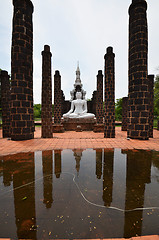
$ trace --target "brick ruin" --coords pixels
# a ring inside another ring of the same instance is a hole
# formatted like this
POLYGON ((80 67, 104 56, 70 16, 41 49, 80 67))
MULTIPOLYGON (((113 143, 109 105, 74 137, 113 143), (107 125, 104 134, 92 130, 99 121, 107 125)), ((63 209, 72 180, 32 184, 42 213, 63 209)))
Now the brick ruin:
POLYGON ((2 71, 0 72, 1 86, 1 96, 2 114, 2 120, 3 126, 2 128, 3 138, 10 138, 11 134, 10 123, 11 119, 10 118, 10 100, 11 95, 10 90, 10 85, 9 76, 7 71, 2 71))
MULTIPOLYGON (((5 85, 2 79, 3 130, 3 137, 11 137, 12 140, 26 140, 34 138, 33 98, 33 28, 32 17, 34 8, 31 0, 13 0, 14 11, 13 18, 12 46, 11 57, 11 91, 9 86, 8 75, 3 70, 1 73, 1 78, 5 79, 5 85)), ((123 98, 122 131, 127 131, 128 138, 146 140, 153 136, 153 93, 154 75, 148 75, 147 67, 148 57, 148 38, 147 15, 147 4, 145 0, 133 0, 129 8, 129 85, 128 98, 123 98)), ((93 93, 91 101, 87 102, 88 108, 88 112, 96 114, 96 125, 103 125, 103 114, 104 116, 104 138, 115 138, 115 80, 114 63, 115 55, 112 47, 108 47, 105 57, 105 62, 104 77, 105 87, 104 91, 105 95, 105 113, 103 113, 103 77, 102 70, 98 71, 97 80, 97 89, 93 93)), ((52 88, 51 65, 51 56, 50 47, 45 45, 42 55, 43 59, 42 74, 42 137, 47 138, 52 138, 52 88)), ((59 71, 56 71, 54 80, 55 84, 54 91, 54 124, 61 126, 61 116, 70 110, 70 101, 65 99, 64 93, 61 89, 61 77, 59 71)), ((76 74, 79 80, 80 73, 77 68, 76 74)), ((91 125, 91 130, 95 130, 94 125, 91 125)), ((77 85, 75 91, 79 90, 77 85)))
POLYGON ((33 22, 32 24, 33 5, 30 0, 13 0, 14 11, 13 20, 12 44, 11 59, 11 112, 11 140, 26 140, 34 138, 34 130, 33 107, 33 22))
POLYGON ((149 100, 149 138, 153 138, 153 127, 154 111, 154 75, 148 75, 148 84, 149 100))
POLYGON ((104 57, 105 61, 105 105, 104 124, 104 138, 115 138, 115 80, 114 65, 114 61, 115 55, 113 52, 113 48, 108 46, 107 51, 104 57))
POLYGON ((98 71, 97 80, 97 92, 96 97, 97 95, 96 100, 96 114, 97 124, 103 124, 103 77, 102 70, 100 70, 98 71))
POLYGON ((147 4, 145 0, 132 0, 132 3, 129 8, 129 93, 128 98, 129 96, 128 105, 128 137, 134 139, 138 139, 145 140, 149 139, 149 103, 148 80, 147 72, 148 52, 148 39, 147 16, 147 4))
POLYGON ((123 99, 122 97, 122 131, 127 131, 128 117, 127 118, 128 112, 128 97, 124 97, 123 99))
POLYGON ((50 46, 46 45, 44 47, 44 51, 42 51, 42 98, 41 117, 42 129, 41 133, 41 137, 44 138, 51 138, 53 137, 52 130, 52 86, 51 67, 51 59, 52 55, 50 51, 50 46))

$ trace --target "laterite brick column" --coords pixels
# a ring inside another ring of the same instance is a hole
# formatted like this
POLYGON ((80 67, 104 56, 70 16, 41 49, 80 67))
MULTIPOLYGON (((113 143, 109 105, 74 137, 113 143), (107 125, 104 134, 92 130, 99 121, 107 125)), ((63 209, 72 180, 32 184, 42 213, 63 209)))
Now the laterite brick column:
POLYGON ((149 100, 149 137, 152 138, 153 138, 153 127, 154 111, 154 75, 148 75, 148 84, 149 100))
POLYGON ((114 62, 115 54, 113 53, 113 49, 112 47, 108 47, 107 50, 107 54, 106 52, 104 59, 105 57, 105 110, 104 119, 105 117, 104 126, 104 138, 115 138, 115 81, 114 62))
POLYGON ((11 131, 10 127, 11 123, 10 114, 10 106, 11 94, 10 87, 9 76, 7 71, 1 71, 0 75, 1 81, 1 95, 2 113, 2 124, 3 138, 9 138, 10 136, 11 131))
POLYGON ((124 97, 122 100, 122 131, 127 131, 128 116, 128 97, 124 97))
POLYGON ((59 71, 55 71, 54 80, 54 123, 57 124, 61 124, 61 120, 62 108, 61 104, 62 102, 61 84, 61 77, 59 71))
POLYGON ((96 114, 97 124, 103 124, 103 77, 102 70, 100 70, 98 71, 97 80, 97 90, 96 105, 96 114))
POLYGON ((11 96, 11 122, 12 120, 11 129, 11 140, 26 140, 34 138, 34 130, 33 107, 33 26, 32 21, 33 5, 30 0, 13 0, 14 11, 13 22, 12 44, 11 61, 11 96))
POLYGON ((52 130, 52 86, 51 67, 51 59, 52 55, 50 51, 50 47, 47 45, 44 46, 44 51, 42 51, 42 108, 41 112, 42 128, 42 138, 51 138, 53 137, 52 130))
POLYGON ((148 40, 147 17, 146 12, 147 8, 147 4, 145 0, 133 0, 130 6, 129 11, 130 18, 129 19, 129 98, 128 102, 129 107, 128 120, 129 121, 128 126, 128 137, 134 139, 138 139, 145 140, 149 139, 149 97, 148 88, 147 69, 148 47, 148 40))

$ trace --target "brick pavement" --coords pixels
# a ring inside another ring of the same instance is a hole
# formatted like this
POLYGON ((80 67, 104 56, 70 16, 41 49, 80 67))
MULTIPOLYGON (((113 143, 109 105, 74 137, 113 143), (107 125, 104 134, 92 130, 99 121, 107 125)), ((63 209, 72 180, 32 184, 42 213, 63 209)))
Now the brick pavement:
POLYGON ((0 156, 22 152, 29 152, 58 149, 71 149, 102 148, 114 148, 131 149, 135 149, 154 150, 159 151, 159 131, 154 130, 154 138, 147 140, 136 140, 132 139, 128 140, 126 132, 122 132, 120 127, 116 127, 116 138, 104 139, 104 133, 95 133, 91 131, 83 132, 79 132, 69 131, 62 133, 54 133, 54 137, 51 139, 43 139, 39 136, 41 136, 41 127, 36 127, 35 135, 35 139, 24 141, 13 141, 6 139, 2 139, 2 130, 0 130, 0 156))

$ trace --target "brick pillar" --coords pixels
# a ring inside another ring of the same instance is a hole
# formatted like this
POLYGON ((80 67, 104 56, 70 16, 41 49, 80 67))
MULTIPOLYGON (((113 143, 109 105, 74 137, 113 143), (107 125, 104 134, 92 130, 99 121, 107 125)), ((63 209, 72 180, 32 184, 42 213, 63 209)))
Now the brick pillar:
POLYGON ((61 104, 62 100, 61 85, 61 77, 59 71, 55 71, 54 80, 54 123, 57 124, 61 124, 61 114, 62 108, 61 104))
POLYGON ((153 127, 154 111, 154 75, 148 75, 148 84, 149 100, 149 137, 152 138, 153 138, 153 127))
POLYGON ((128 122, 129 120, 128 127, 128 137, 135 139, 147 140, 149 137, 149 95, 148 91, 147 68, 148 43, 147 17, 146 14, 147 4, 145 0, 133 0, 131 6, 130 4, 129 13, 129 61, 129 100, 128 106, 129 104, 128 122))
POLYGON ((122 100, 122 131, 127 131, 127 126, 128 118, 127 113, 128 115, 128 97, 124 97, 122 100))
POLYGON ((11 131, 10 126, 11 122, 10 115, 10 106, 11 94, 10 87, 9 76, 7 71, 1 71, 0 75, 1 81, 1 96, 2 114, 2 124, 3 138, 9 138, 10 136, 11 131))
POLYGON ((159 121, 158 119, 157 125, 157 129, 159 132, 159 121))
POLYGON ((11 127, 11 140, 26 140, 34 138, 34 130, 33 107, 33 26, 32 21, 33 5, 30 0, 13 0, 14 11, 13 22, 12 44, 11 61, 11 80, 12 78, 11 87, 11 122, 12 120, 11 127))
POLYGON ((52 86, 51 67, 51 59, 52 55, 50 51, 50 47, 47 45, 44 46, 44 51, 42 51, 42 107, 41 111, 42 129, 42 138, 51 138, 53 137, 52 130, 52 86))
POLYGON ((105 116, 104 127, 104 138, 115 138, 115 81, 114 62, 115 54, 113 53, 113 49, 112 47, 108 47, 107 50, 107 52, 104 57, 105 59, 105 111, 104 118, 105 116))
POLYGON ((100 70, 98 71, 97 80, 97 90, 96 105, 96 114, 97 124, 103 124, 103 77, 102 70, 100 70))

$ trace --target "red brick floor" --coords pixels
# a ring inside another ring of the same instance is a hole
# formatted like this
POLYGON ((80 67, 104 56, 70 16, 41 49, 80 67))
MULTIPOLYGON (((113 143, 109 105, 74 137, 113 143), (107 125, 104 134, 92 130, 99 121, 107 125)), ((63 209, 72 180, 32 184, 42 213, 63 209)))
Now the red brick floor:
MULTIPOLYGON (((135 149, 154 150, 159 151, 159 131, 154 130, 154 138, 146 141, 127 139, 127 132, 122 132, 120 127, 116 127, 116 138, 112 139, 104 139, 104 133, 84 132, 71 132, 73 131, 62 133, 54 133, 52 139, 44 139, 40 138, 41 136, 41 127, 36 127, 35 138, 31 140, 25 141, 13 141, 6 139, 2 139, 2 130, 0 130, 0 156, 22 152, 31 152, 40 150, 40 151, 44 150, 63 149, 71 149, 102 148, 114 148, 131 149, 135 149)), ((159 240, 158 234, 153 236, 146 236, 131 238, 131 240, 159 240)), ((119 239, 114 239, 117 240, 119 239)))
POLYGON ((114 148, 131 149, 135 149, 154 150, 159 151, 159 131, 154 130, 154 138, 146 141, 127 139, 127 133, 122 131, 120 127, 116 127, 116 138, 108 139, 104 138, 104 133, 84 132, 78 132, 70 131, 63 133, 54 133, 52 139, 44 139, 40 138, 41 134, 41 127, 36 127, 35 138, 31 140, 23 141, 13 141, 2 138, 2 130, 0 130, 0 156, 22 152, 26 152, 42 150, 65 149, 71 149, 102 148, 114 148))

